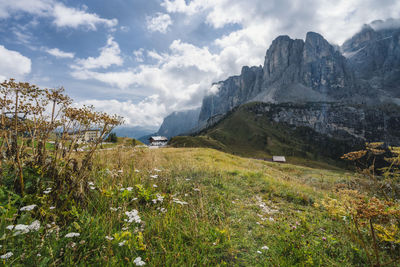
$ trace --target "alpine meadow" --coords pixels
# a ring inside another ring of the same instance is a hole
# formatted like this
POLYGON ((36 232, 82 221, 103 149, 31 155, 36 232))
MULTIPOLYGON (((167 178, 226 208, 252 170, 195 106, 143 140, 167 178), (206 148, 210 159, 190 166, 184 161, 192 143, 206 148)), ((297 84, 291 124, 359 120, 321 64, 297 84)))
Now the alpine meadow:
POLYGON ((0 266, 372 266, 400 266, 400 22, 398 1, 367 1, 290 0, 276 1, 248 0, 67 1, 55 0, 0 0, 0 266))

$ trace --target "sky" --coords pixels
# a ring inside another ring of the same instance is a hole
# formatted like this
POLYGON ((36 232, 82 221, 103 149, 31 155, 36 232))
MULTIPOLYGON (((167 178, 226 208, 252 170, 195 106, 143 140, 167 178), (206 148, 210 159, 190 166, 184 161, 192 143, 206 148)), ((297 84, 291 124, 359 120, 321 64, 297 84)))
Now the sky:
POLYGON ((361 29, 362 25, 378 19, 400 18, 400 0, 200 0, 80 0, 0 0, 0 80, 13 78, 35 84, 43 88, 57 88, 63 86, 77 105, 92 104, 99 110, 123 116, 127 126, 139 126, 151 129, 158 129, 164 117, 172 112, 199 107, 204 96, 212 92, 212 83, 240 74, 242 66, 262 65, 266 51, 273 39, 280 35, 288 35, 293 38, 304 39, 308 31, 320 32, 330 43, 339 45, 361 29))

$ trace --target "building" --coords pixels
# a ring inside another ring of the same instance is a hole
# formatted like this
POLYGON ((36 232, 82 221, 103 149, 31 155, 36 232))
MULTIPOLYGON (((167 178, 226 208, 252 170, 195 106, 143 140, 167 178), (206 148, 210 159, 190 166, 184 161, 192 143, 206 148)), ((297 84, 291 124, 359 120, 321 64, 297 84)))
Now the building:
POLYGON ((167 145, 168 139, 167 137, 161 136, 152 136, 149 138, 150 146, 163 146, 167 145))
POLYGON ((285 163, 286 161, 285 157, 283 156, 273 156, 273 157, 272 161, 274 162, 285 163))
POLYGON ((71 137, 73 139, 77 138, 77 142, 78 144, 91 142, 96 141, 96 139, 100 137, 100 131, 98 130, 83 130, 85 131, 80 131, 82 132, 72 134, 71 137))

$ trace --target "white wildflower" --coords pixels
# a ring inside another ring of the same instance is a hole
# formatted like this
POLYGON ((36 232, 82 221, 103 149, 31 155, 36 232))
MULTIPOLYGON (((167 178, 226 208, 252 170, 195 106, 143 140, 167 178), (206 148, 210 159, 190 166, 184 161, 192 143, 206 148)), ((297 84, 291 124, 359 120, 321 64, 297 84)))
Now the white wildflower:
POLYGON ((138 266, 142 266, 146 264, 144 263, 146 262, 142 261, 141 257, 137 257, 134 261, 135 265, 138 266))
POLYGON ((14 230, 12 229, 16 226, 12 225, 10 225, 6 227, 6 229, 10 230, 14 230))
POLYGON ((155 184, 153 184, 153 187, 155 188, 159 187, 155 184))
POLYGON ((132 201, 135 201, 139 198, 135 197, 137 198, 133 198, 132 201))
POLYGON ((55 209, 55 206, 52 206, 48 208, 51 210, 55 209))
POLYGON ((200 192, 200 189, 198 188, 193 188, 194 191, 200 192))
POLYGON ((274 222, 275 221, 273 217, 269 217, 269 221, 274 222))
POLYGON ((80 233, 72 232, 67 234, 64 236, 67 238, 77 237, 80 236, 80 233))
POLYGON ((150 175, 150 177, 154 179, 158 178, 158 175, 150 175))
POLYGON ((123 220, 129 223, 136 222, 136 223, 140 223, 141 221, 140 216, 139 218, 138 212, 135 208, 134 210, 125 212, 125 215, 128 216, 128 219, 125 219, 123 220))
POLYGON ((40 221, 36 220, 35 221, 31 223, 28 227, 29 230, 32 231, 38 231, 40 228, 40 221))
POLYGON ((46 188, 46 190, 42 192, 45 194, 47 194, 51 193, 52 189, 53 188, 46 188))
POLYGON ((123 208, 120 207, 117 207, 117 208, 110 207, 110 210, 113 211, 117 211, 123 208))
POLYGON ((161 172, 161 170, 156 168, 154 168, 154 171, 159 172, 161 172))
POLYGON ((262 252, 261 251, 257 251, 258 254, 262 254, 262 252))
POLYGON ((164 196, 163 196, 159 194, 156 195, 157 198, 152 200, 152 201, 155 205, 157 202, 161 202, 162 203, 164 199, 164 196))
POLYGON ((269 250, 269 247, 268 246, 264 246, 260 248, 263 250, 269 250))
POLYGON ((7 259, 13 256, 13 253, 12 252, 8 252, 5 254, 0 256, 1 259, 7 259))
POLYGON ((90 181, 88 183, 89 186, 94 186, 95 185, 94 182, 90 181))
POLYGON ((121 242, 117 245, 121 246, 124 246, 126 242, 125 240, 121 242))
POLYGON ((135 168, 135 172, 138 173, 141 171, 137 169, 136 170, 135 168))
POLYGON ((126 231, 130 228, 126 227, 123 227, 122 230, 124 231, 126 231))
POLYGON ((41 254, 39 253, 35 256, 40 257, 41 257, 41 254))
POLYGON ((178 200, 180 199, 173 198, 173 202, 181 205, 187 205, 188 203, 184 201, 178 200))
POLYGON ((189 178, 184 179, 187 181, 188 181, 192 180, 189 178))
POLYGON ((114 239, 113 237, 109 236, 105 236, 106 239, 110 241, 114 239))
POLYGON ((90 186, 91 191, 92 190, 95 190, 97 188, 93 186, 90 186))
POLYGON ((133 187, 127 187, 126 190, 128 191, 132 191, 133 189, 133 187))
POLYGON ((160 212, 165 213, 167 212, 167 209, 163 208, 162 209, 161 207, 160 212))
POLYGON ((118 170, 117 173, 122 174, 123 172, 122 168, 121 170, 118 170))
POLYGON ((30 211, 34 209, 37 205, 33 204, 31 205, 25 206, 20 209, 20 211, 30 211))

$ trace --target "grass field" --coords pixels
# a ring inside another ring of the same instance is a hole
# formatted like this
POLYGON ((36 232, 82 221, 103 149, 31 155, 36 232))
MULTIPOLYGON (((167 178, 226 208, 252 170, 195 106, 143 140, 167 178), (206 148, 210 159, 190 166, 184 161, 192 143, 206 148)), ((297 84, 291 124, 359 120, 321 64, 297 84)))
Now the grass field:
MULTIPOLYGON (((66 200, 67 210, 60 214, 48 194, 28 195, 21 199, 7 189, 7 181, 3 180, 0 197, 2 203, 0 255, 10 252, 14 255, 2 263, 9 265, 82 265, 135 266, 134 260, 139 257, 149 266, 223 266, 364 266, 367 260, 364 251, 351 239, 341 221, 332 220, 325 210, 315 205, 327 196, 335 197, 336 188, 346 186, 350 188, 368 189, 368 182, 346 171, 318 169, 244 158, 206 148, 171 148, 155 149, 118 147, 117 149, 98 152, 90 181, 91 189, 86 195, 88 205, 82 206, 66 200), (41 226, 39 230, 20 234, 5 228, 9 225, 21 224, 30 225, 35 218, 40 218, 41 226), (38 205, 31 211, 21 211, 21 206, 38 205), (74 237, 68 237, 67 233, 79 233, 74 237)), ((39 184, 43 191, 52 184, 39 184)))

